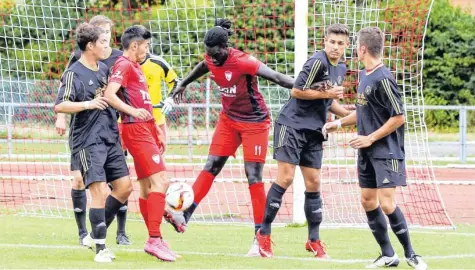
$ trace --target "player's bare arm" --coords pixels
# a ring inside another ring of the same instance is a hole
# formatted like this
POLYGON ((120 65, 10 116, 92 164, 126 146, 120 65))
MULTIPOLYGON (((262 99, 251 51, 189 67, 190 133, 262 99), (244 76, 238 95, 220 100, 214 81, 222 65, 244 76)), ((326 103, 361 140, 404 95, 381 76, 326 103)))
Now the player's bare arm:
POLYGON ((265 64, 261 64, 256 74, 256 75, 274 83, 288 89, 292 89, 294 83, 294 79, 291 77, 275 71, 271 69, 267 66, 265 64))
POLYGON ((183 98, 184 92, 188 84, 189 84, 204 75, 208 73, 209 71, 208 67, 205 61, 201 61, 203 62, 198 63, 195 67, 183 80, 179 82, 175 89, 173 90, 169 96, 173 98, 177 104, 183 100, 183 98))
POLYGON ((93 109, 104 110, 108 107, 107 98, 103 97, 98 97, 91 101, 79 102, 65 101, 59 104, 55 105, 54 110, 57 113, 72 114, 87 110, 93 109))
POLYGON ((111 106, 120 111, 137 118, 143 120, 144 120, 152 118, 152 117, 148 111, 142 108, 137 109, 123 102, 116 94, 121 87, 120 83, 110 82, 107 87, 104 93, 104 95, 107 99, 107 101, 111 106))
POLYGON ((57 118, 55 124, 56 132, 61 136, 65 134, 66 130, 66 114, 62 113, 58 113, 57 116, 57 118))
POLYGON ((376 141, 380 139, 385 137, 393 132, 398 128, 405 123, 405 118, 403 114, 397 115, 390 118, 388 120, 383 126, 371 134, 367 136, 358 136, 354 138, 349 141, 351 147, 356 149, 365 148, 370 146, 376 141))
POLYGON ((329 110, 332 113, 340 117, 344 117, 349 115, 350 113, 351 115, 351 111, 348 110, 340 104, 337 100, 333 100, 333 101, 329 110))
POLYGON ((338 120, 331 122, 326 123, 323 127, 322 130, 323 135, 326 137, 327 134, 335 131, 344 126, 347 126, 356 125, 357 121, 357 114, 355 110, 348 115, 338 120))
POLYGON ((321 91, 322 90, 316 89, 308 89, 304 90, 302 89, 292 88, 291 93, 291 97, 304 100, 326 99, 339 99, 343 98, 344 91, 344 87, 340 86, 337 86, 330 89, 321 91))

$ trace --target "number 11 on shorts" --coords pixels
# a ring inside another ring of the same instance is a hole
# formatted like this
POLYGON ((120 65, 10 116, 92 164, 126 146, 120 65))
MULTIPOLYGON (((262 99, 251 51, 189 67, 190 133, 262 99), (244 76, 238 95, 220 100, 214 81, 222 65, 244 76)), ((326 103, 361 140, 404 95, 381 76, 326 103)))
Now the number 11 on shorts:
POLYGON ((261 145, 255 145, 255 156, 260 156, 261 154, 262 149, 261 145))

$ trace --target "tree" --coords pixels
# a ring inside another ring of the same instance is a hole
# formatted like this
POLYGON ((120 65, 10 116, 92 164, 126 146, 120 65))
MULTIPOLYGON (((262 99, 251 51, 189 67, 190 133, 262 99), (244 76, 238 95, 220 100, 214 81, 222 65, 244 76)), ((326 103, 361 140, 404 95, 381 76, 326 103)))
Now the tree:
MULTIPOLYGON (((434 4, 429 23, 426 38, 424 60, 424 69, 423 73, 424 81, 424 91, 426 104, 437 105, 457 105, 461 104, 470 105, 475 105, 475 32, 475 18, 467 12, 455 7, 451 6, 448 0, 437 0, 434 4)), ((428 111, 427 118, 429 127, 446 128, 457 127, 458 111, 428 111)), ((472 111, 472 116, 469 115, 470 126, 475 126, 475 112, 472 111)))

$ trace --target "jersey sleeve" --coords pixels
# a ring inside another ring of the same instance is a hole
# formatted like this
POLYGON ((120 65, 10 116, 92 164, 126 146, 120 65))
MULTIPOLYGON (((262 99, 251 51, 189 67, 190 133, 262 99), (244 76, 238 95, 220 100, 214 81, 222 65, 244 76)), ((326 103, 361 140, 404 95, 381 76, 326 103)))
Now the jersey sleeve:
POLYGON ((383 104, 385 108, 389 113, 390 117, 403 114, 403 106, 401 96, 398 90, 397 85, 394 79, 385 78, 379 82, 378 87, 378 92, 381 100, 381 104, 383 104))
POLYGON ((294 88, 302 90, 309 89, 314 82, 318 82, 323 80, 324 75, 326 68, 324 64, 318 58, 314 57, 307 60, 294 83, 294 88))
POLYGON ((258 60, 258 59, 251 55, 244 55, 244 56, 240 58, 239 65, 239 69, 244 73, 253 76, 255 76, 262 62, 258 60))
POLYGON ((170 92, 175 88, 177 81, 177 77, 178 77, 174 70, 173 70, 166 60, 159 56, 155 56, 151 58, 152 62, 158 65, 162 68, 163 72, 164 73, 161 73, 163 76, 162 80, 166 83, 168 88, 168 92, 170 92))
POLYGON ((128 87, 128 77, 130 73, 130 69, 132 68, 131 64, 126 61, 120 61, 115 63, 111 70, 109 77, 109 83, 114 82, 119 84, 124 87, 128 87))
POLYGON ((169 71, 165 78, 165 82, 167 83, 168 89, 168 93, 170 93, 176 86, 178 82, 178 77, 174 70, 173 69, 169 69, 169 71))
POLYGON ((67 68, 71 67, 71 65, 72 65, 80 59, 81 55, 81 54, 80 50, 77 50, 71 54, 66 67, 67 68))
POLYGON ((56 98, 55 105, 59 104, 66 101, 72 101, 72 102, 76 101, 77 93, 80 88, 80 83, 77 79, 74 72, 70 71, 66 71, 62 77, 60 87, 56 98))

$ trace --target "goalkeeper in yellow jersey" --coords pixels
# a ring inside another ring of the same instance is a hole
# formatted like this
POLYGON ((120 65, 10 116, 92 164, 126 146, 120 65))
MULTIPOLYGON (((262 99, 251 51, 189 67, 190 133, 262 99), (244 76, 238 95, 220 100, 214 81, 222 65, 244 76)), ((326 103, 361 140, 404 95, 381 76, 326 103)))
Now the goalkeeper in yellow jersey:
MULTIPOLYGON (((166 83, 168 90, 166 96, 173 91, 176 86, 178 82, 177 74, 163 58, 157 55, 149 54, 146 59, 141 65, 143 71, 147 81, 149 93, 151 97, 152 104, 159 104, 163 99, 163 95, 162 88, 163 82, 166 83)), ((166 142, 167 134, 167 129, 165 116, 159 108, 153 109, 153 114, 156 124, 163 133, 164 138, 163 142, 166 142)))

